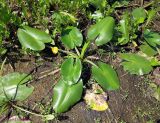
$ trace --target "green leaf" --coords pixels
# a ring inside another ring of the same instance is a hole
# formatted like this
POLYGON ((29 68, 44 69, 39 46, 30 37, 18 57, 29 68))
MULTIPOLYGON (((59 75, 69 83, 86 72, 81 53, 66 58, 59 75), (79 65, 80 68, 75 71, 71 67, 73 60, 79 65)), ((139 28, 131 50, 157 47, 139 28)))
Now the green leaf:
POLYGON ((140 24, 143 23, 146 18, 146 14, 145 9, 144 10, 141 6, 140 8, 137 8, 132 11, 132 13, 133 19, 134 19, 136 24, 140 24))
POLYGON ((62 75, 64 81, 67 82, 68 85, 71 85, 77 83, 81 75, 82 67, 82 65, 80 59, 76 58, 77 59, 71 58, 67 58, 69 59, 65 60, 61 67, 61 71, 62 75))
POLYGON ((0 47, 0 54, 1 56, 5 54, 7 51, 8 50, 2 47, 0 47))
POLYGON ((118 38, 118 43, 122 45, 126 44, 130 41, 129 36, 129 18, 128 13, 126 13, 123 15, 123 19, 119 21, 120 25, 120 31, 122 34, 121 38, 118 38))
POLYGON ((16 73, 11 73, 6 75, 2 77, 0 77, 0 105, 4 105, 3 104, 8 102, 9 101, 22 101, 26 99, 33 91, 34 88, 32 87, 27 87, 25 84, 25 82, 29 81, 31 78, 31 76, 27 76, 27 74, 22 74, 15 72, 16 73))
POLYGON ((158 33, 154 32, 152 32, 148 29, 144 31, 144 38, 147 42, 147 43, 153 47, 156 47, 160 46, 160 35, 158 33))
POLYGON ((157 51, 152 47, 145 42, 145 43, 140 46, 140 50, 144 53, 149 56, 153 56, 157 54, 157 51))
POLYGON ((80 31, 75 27, 69 26, 71 27, 67 27, 64 31, 62 31, 61 39, 64 45, 69 48, 72 49, 76 47, 77 46, 81 46, 82 45, 83 37, 80 31))
POLYGON ((7 114, 9 107, 9 105, 5 104, 4 105, 0 105, 0 116, 5 115, 3 114, 7 114))
POLYGON ((93 78, 101 85, 103 89, 108 90, 114 90, 118 89, 120 85, 119 84, 119 80, 115 71, 110 65, 100 62, 98 62, 98 66, 92 66, 92 70, 93 78))
POLYGON ((77 20, 77 18, 73 15, 64 11, 60 11, 60 13, 64 16, 68 16, 70 20, 74 22, 75 24, 77 20))
POLYGON ((160 60, 159 60, 155 57, 154 57, 150 59, 151 66, 160 66, 160 60))
POLYGON ((113 34, 115 22, 113 18, 108 16, 108 17, 105 18, 98 22, 94 25, 91 26, 88 31, 88 35, 87 35, 89 40, 93 41, 95 40, 96 45, 99 46, 109 42, 109 40, 110 42, 113 36, 113 34))
POLYGON ((83 88, 83 83, 81 79, 78 83, 77 83, 73 85, 69 86, 71 85, 65 84, 68 82, 64 82, 62 78, 55 86, 53 90, 53 109, 54 109, 56 113, 60 113, 65 112, 68 110, 69 110, 69 108, 75 104, 81 99, 83 88))
POLYGON ((159 66, 160 65, 160 61, 154 56, 150 56, 145 54, 146 53, 140 52, 139 51, 139 55, 145 58, 149 61, 151 66, 156 67, 154 66, 159 66))
POLYGON ((128 53, 122 53, 124 54, 120 54, 120 57, 125 61, 121 61, 123 62, 121 63, 124 68, 124 70, 126 70, 130 72, 131 74, 135 74, 140 75, 148 74, 152 69, 151 63, 146 59, 143 57, 136 54, 128 53))
MULTIPOLYGON (((10 8, 6 5, 2 6, 0 4, 0 15, 4 15, 0 17, 0 22, 7 24, 10 20, 12 15, 11 13, 12 13, 10 8)), ((4 3, 5 3, 5 2, 4 1, 4 3)))
POLYGON ((18 38, 20 42, 23 47, 31 49, 37 51, 43 50, 45 47, 45 43, 50 43, 52 40, 50 36, 46 33, 40 30, 26 26, 23 26, 23 28, 19 28, 17 33, 18 37, 18 38))
POLYGON ((157 10, 152 9, 148 11, 148 15, 146 23, 147 26, 154 18, 155 16, 156 18, 156 14, 157 10))
POLYGON ((3 38, 2 40, 2 35, 0 33, 0 46, 1 48, 3 41, 2 43, 3 38))
POLYGON ((89 0, 89 2, 97 8, 101 10, 101 11, 105 9, 107 3, 106 0, 89 0))

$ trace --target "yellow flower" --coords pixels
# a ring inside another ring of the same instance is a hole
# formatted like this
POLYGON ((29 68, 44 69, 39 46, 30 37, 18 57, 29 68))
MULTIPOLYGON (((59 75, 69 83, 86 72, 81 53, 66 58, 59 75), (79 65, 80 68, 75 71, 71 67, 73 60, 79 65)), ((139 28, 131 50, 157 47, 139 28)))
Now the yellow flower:
POLYGON ((138 46, 136 42, 135 41, 131 42, 133 43, 134 48, 138 46))
POLYGON ((58 52, 58 47, 54 46, 56 47, 51 47, 52 52, 53 54, 57 54, 58 52))

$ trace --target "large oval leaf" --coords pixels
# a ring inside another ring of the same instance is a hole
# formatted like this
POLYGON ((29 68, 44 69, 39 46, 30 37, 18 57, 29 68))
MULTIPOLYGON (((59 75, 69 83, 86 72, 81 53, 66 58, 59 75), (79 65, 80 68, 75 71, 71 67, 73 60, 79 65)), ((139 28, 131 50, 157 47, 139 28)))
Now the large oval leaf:
POLYGON ((113 35, 113 33, 115 22, 113 18, 111 17, 107 17, 98 22, 94 25, 91 26, 88 31, 88 39, 92 41, 95 40, 96 45, 99 46, 104 44, 108 42, 112 39, 113 35))
POLYGON ((43 43, 48 43, 52 41, 51 37, 46 33, 40 30, 26 26, 23 26, 23 28, 19 28, 17 33, 18 37, 18 38, 20 42, 23 47, 31 49, 36 51, 43 50, 45 48, 45 44, 43 43))
POLYGON ((119 85, 119 80, 115 71, 110 65, 100 62, 98 62, 98 66, 92 66, 92 70, 93 78, 100 84, 103 89, 108 90, 113 90, 118 89, 120 84, 119 85))
POLYGON ((146 13, 144 8, 141 7, 139 8, 134 9, 132 13, 133 19, 134 19, 136 24, 138 24, 143 23, 146 18, 146 13))
POLYGON ((152 46, 153 47, 155 47, 160 46, 160 35, 159 34, 155 32, 151 32, 151 31, 147 29, 147 30, 144 31, 144 37, 148 44, 152 46))
POLYGON ((152 69, 151 63, 146 59, 143 57, 136 54, 128 53, 122 53, 124 54, 120 54, 120 57, 124 60, 121 64, 123 65, 124 69, 125 70, 129 71, 131 74, 135 74, 140 75, 148 74, 152 69))
POLYGON ((82 65, 80 59, 76 58, 77 59, 71 58, 67 58, 69 59, 65 60, 61 67, 61 73, 64 81, 67 82, 68 85, 71 85, 77 83, 81 75, 82 67, 82 65))
POLYGON ((69 48, 72 49, 76 47, 77 46, 81 46, 83 39, 83 37, 81 33, 76 27, 70 27, 72 26, 68 27, 62 32, 61 39, 64 45, 69 48))
POLYGON ((31 79, 31 76, 29 76, 26 74, 22 74, 15 72, 16 73, 11 73, 6 75, 2 77, 0 77, 0 105, 9 101, 20 101, 24 100, 32 93, 34 88, 32 87, 27 87, 24 83, 31 79))
POLYGON ((81 99, 83 88, 83 84, 81 79, 77 84, 76 84, 69 86, 71 85, 65 84, 67 83, 62 80, 64 79, 61 79, 55 86, 53 90, 53 109, 54 109, 56 113, 60 113, 65 112, 72 106, 76 103, 81 99))

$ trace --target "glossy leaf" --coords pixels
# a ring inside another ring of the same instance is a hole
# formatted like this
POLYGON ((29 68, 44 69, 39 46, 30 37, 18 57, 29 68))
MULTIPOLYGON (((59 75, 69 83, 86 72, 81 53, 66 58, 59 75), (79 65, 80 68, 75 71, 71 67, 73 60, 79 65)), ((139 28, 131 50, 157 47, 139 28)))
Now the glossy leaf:
POLYGON ((69 108, 78 102, 81 98, 83 89, 83 84, 81 79, 78 83, 77 83, 73 85, 69 86, 71 85, 65 84, 68 82, 64 82, 62 78, 55 86, 53 90, 53 108, 56 113, 60 113, 65 112, 68 110, 69 110, 69 108))
POLYGON ((72 49, 76 47, 77 46, 81 46, 83 39, 83 37, 81 33, 76 27, 70 27, 72 26, 68 27, 62 32, 61 39, 64 45, 69 48, 72 49))
POLYGON ((128 43, 130 39, 129 38, 129 17, 127 12, 126 15, 125 13, 122 20, 120 20, 119 24, 120 22, 120 26, 121 38, 118 38, 118 43, 122 45, 127 44, 128 43))
POLYGON ((144 8, 140 7, 141 8, 137 8, 132 11, 132 13, 133 19, 134 19, 136 24, 138 24, 143 23, 146 18, 146 13, 144 8))
POLYGON ((151 31, 147 29, 148 30, 145 30, 144 34, 144 38, 147 42, 147 43, 153 47, 155 47, 160 46, 160 34, 159 34, 155 32, 151 32, 151 31))
POLYGON ((22 46, 26 48, 30 48, 29 49, 37 51, 42 50, 45 48, 45 43, 48 43, 52 41, 51 37, 46 33, 40 30, 26 26, 23 26, 23 28, 19 28, 17 33, 18 37, 19 40, 22 46))
POLYGON ((99 46, 109 42, 109 40, 110 42, 113 36, 113 33, 115 22, 113 18, 111 17, 107 17, 98 22, 96 24, 91 26, 88 31, 88 39, 92 41, 96 40, 95 41, 96 45, 99 46))
POLYGON ((152 47, 145 42, 145 43, 140 46, 140 50, 144 53, 149 56, 153 56, 157 54, 157 53, 156 49, 152 47))
POLYGON ((121 61, 123 62, 121 63, 124 68, 124 70, 126 70, 130 72, 131 74, 135 74, 140 75, 148 74, 152 69, 151 63, 146 59, 143 57, 136 54, 128 53, 122 53, 124 54, 120 54, 120 57, 125 61, 121 61))
POLYGON ((11 73, 6 75, 2 77, 0 77, 0 105, 2 105, 7 102, 10 101, 20 101, 24 100, 32 93, 34 88, 32 87, 27 87, 24 83, 31 79, 31 76, 27 76, 27 74, 22 74, 15 72, 16 73, 11 73))
POLYGON ((82 65, 80 59, 76 58, 77 59, 71 58, 67 58, 69 59, 65 60, 61 67, 61 71, 62 75, 64 81, 67 82, 68 85, 71 85, 77 83, 81 75, 82 67, 82 65))
POLYGON ((100 62, 98 62, 98 66, 92 66, 92 71, 93 77, 101 86, 104 90, 115 90, 119 88, 120 84, 119 85, 119 80, 115 71, 110 65, 100 62))

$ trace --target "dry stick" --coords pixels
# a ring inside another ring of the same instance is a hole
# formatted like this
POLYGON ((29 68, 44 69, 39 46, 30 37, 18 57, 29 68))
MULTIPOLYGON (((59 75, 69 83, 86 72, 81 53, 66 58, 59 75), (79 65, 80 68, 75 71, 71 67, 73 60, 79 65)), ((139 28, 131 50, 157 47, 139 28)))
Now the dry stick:
POLYGON ((146 8, 150 6, 155 2, 153 1, 143 6, 143 8, 146 8))
POLYGON ((116 15, 119 20, 120 18, 120 17, 117 12, 118 11, 115 11, 115 15, 116 15))
POLYGON ((19 106, 12 103, 11 104, 13 108, 14 106, 14 108, 24 112, 30 114, 40 117, 45 118, 50 117, 54 118, 56 117, 52 114, 43 114, 45 115, 41 114, 27 110, 19 106))
POLYGON ((4 61, 2 63, 0 70, 0 76, 2 76, 3 72, 3 68, 5 64, 7 57, 5 57, 4 61))
POLYGON ((50 70, 46 70, 39 73, 39 74, 43 74, 48 73, 54 70, 52 69, 48 69, 50 70))
POLYGON ((143 6, 144 2, 144 0, 141 0, 141 8, 143 6))
POLYGON ((123 6, 115 7, 118 9, 131 7, 135 7, 135 6, 139 7, 141 5, 137 4, 131 4, 127 6, 123 6))
POLYGON ((120 78, 121 78, 127 75, 128 73, 127 71, 126 73, 120 76, 120 78))
POLYGON ((87 59, 94 60, 99 60, 101 58, 94 56, 88 56, 87 59))
POLYGON ((155 22, 151 22, 157 27, 160 27, 159 24, 158 26, 155 22))
POLYGON ((27 113, 41 117, 44 117, 44 115, 33 112, 29 111, 18 106, 13 104, 11 104, 13 107, 27 113))
POLYGON ((60 71, 60 67, 59 69, 57 69, 48 73, 44 75, 39 77, 39 78, 36 79, 38 80, 44 78, 50 75, 53 75, 60 71))

